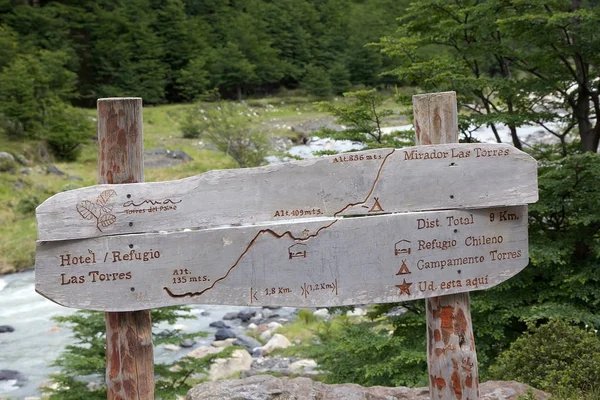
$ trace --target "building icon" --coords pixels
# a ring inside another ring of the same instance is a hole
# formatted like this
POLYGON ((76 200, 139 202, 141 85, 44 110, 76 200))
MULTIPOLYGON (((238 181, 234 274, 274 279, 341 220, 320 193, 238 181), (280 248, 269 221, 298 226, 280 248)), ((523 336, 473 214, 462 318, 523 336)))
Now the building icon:
POLYGON ((302 243, 297 243, 288 247, 288 253, 289 259, 297 258, 301 257, 302 258, 306 258, 307 254, 306 247, 307 249, 307 245, 302 243))
POLYGON ((406 240, 403 239, 395 243, 394 253, 396 257, 397 256, 403 254, 411 254, 410 241, 406 240))

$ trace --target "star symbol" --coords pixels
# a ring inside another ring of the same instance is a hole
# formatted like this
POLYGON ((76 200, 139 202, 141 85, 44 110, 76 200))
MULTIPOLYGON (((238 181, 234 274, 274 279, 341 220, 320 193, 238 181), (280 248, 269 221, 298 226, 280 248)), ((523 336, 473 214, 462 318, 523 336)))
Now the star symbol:
POLYGON ((411 287, 412 283, 407 283, 405 279, 403 279, 403 283, 399 285, 395 285, 396 287, 400 289, 400 295, 405 294, 410 295, 410 285, 411 287))

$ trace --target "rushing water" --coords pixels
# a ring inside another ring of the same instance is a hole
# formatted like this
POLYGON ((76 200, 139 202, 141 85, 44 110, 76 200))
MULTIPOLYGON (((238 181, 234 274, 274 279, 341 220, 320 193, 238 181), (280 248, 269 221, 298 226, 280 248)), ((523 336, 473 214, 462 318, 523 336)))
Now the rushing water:
MULTIPOLYGON (((34 289, 34 271, 29 271, 0 277, 0 325, 9 325, 15 328, 14 332, 0 333, 0 370, 7 369, 19 371, 27 380, 22 387, 15 381, 0 381, 0 398, 21 399, 30 396, 40 396, 39 385, 49 381, 48 374, 56 372, 57 368, 51 366, 67 344, 73 343, 72 333, 68 328, 58 326, 52 317, 69 315, 77 311, 56 304, 37 294, 34 289)), ((158 331, 166 329, 176 329, 189 333, 200 331, 214 333, 215 329, 208 327, 209 323, 221 319, 226 313, 249 308, 226 306, 196 305, 191 307, 196 319, 179 321, 175 326, 163 325, 158 326, 158 331)), ((169 351, 160 346, 154 350, 156 363, 169 362, 186 354, 191 349, 183 349, 176 351, 169 351)), ((199 344, 209 344, 213 337, 199 338, 199 344)))

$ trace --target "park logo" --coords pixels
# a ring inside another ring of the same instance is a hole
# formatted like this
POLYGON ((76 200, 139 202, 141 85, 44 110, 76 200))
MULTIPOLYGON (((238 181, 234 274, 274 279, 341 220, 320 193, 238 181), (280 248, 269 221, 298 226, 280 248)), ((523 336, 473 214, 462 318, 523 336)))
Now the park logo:
POLYGON ((111 213, 113 207, 108 205, 109 200, 113 197, 117 195, 114 189, 104 190, 94 201, 85 200, 77 204, 76 208, 81 217, 87 220, 95 220, 98 230, 102 233, 102 228, 106 228, 115 223, 117 219, 115 215, 111 213))

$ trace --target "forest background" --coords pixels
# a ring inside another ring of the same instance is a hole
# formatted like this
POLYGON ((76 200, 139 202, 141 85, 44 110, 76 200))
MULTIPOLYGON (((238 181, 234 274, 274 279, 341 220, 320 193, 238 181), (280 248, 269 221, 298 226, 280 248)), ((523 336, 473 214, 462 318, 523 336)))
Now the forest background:
MULTIPOLYGON (((182 0, 82 1, 0 0, 0 150, 8 149, 17 160, 25 153, 24 162, 63 161, 76 171, 92 170, 95 159, 90 109, 100 97, 140 96, 146 105, 166 107, 197 101, 210 112, 217 99, 250 101, 289 95, 302 96, 303 107, 320 98, 319 109, 328 111, 351 129, 341 133, 321 132, 325 135, 363 140, 369 147, 400 146, 404 144, 376 134, 380 117, 409 110, 410 94, 421 91, 455 90, 459 96, 461 133, 468 142, 475 127, 486 126, 499 138, 498 129, 509 129, 512 144, 531 153, 540 163, 540 201, 530 208, 530 265, 516 277, 495 288, 473 294, 472 311, 482 378, 516 379, 575 398, 598 396, 600 377, 600 342, 594 329, 600 327, 600 160, 597 154, 600 132, 596 117, 600 112, 600 41, 598 1, 575 0, 400 1, 392 0, 182 0), (556 140, 529 147, 520 135, 521 127, 535 124, 556 140), (398 104, 386 110, 392 96, 398 104)), ((426 383, 425 319, 422 302, 403 303, 403 315, 387 314, 398 304, 374 306, 368 322, 344 325, 343 330, 321 325, 317 340, 303 349, 329 373, 322 378, 334 382, 355 382, 366 385, 417 385, 426 383)), ((37 204, 56 191, 73 188, 71 184, 49 184, 39 191, 39 178, 16 176, 13 164, 0 162, 2 221, 1 262, 22 266, 30 265, 34 239, 33 212, 37 204)), ((184 171, 191 175, 210 168, 260 165, 264 157, 237 158, 209 156, 202 169, 184 171)), ((183 135, 192 138, 216 129, 193 120, 195 107, 181 121, 183 135)), ((71 376, 84 364, 62 359, 71 376)), ((149 131, 157 113, 150 108, 149 131)), ((228 126, 246 129, 237 119, 228 126)))

